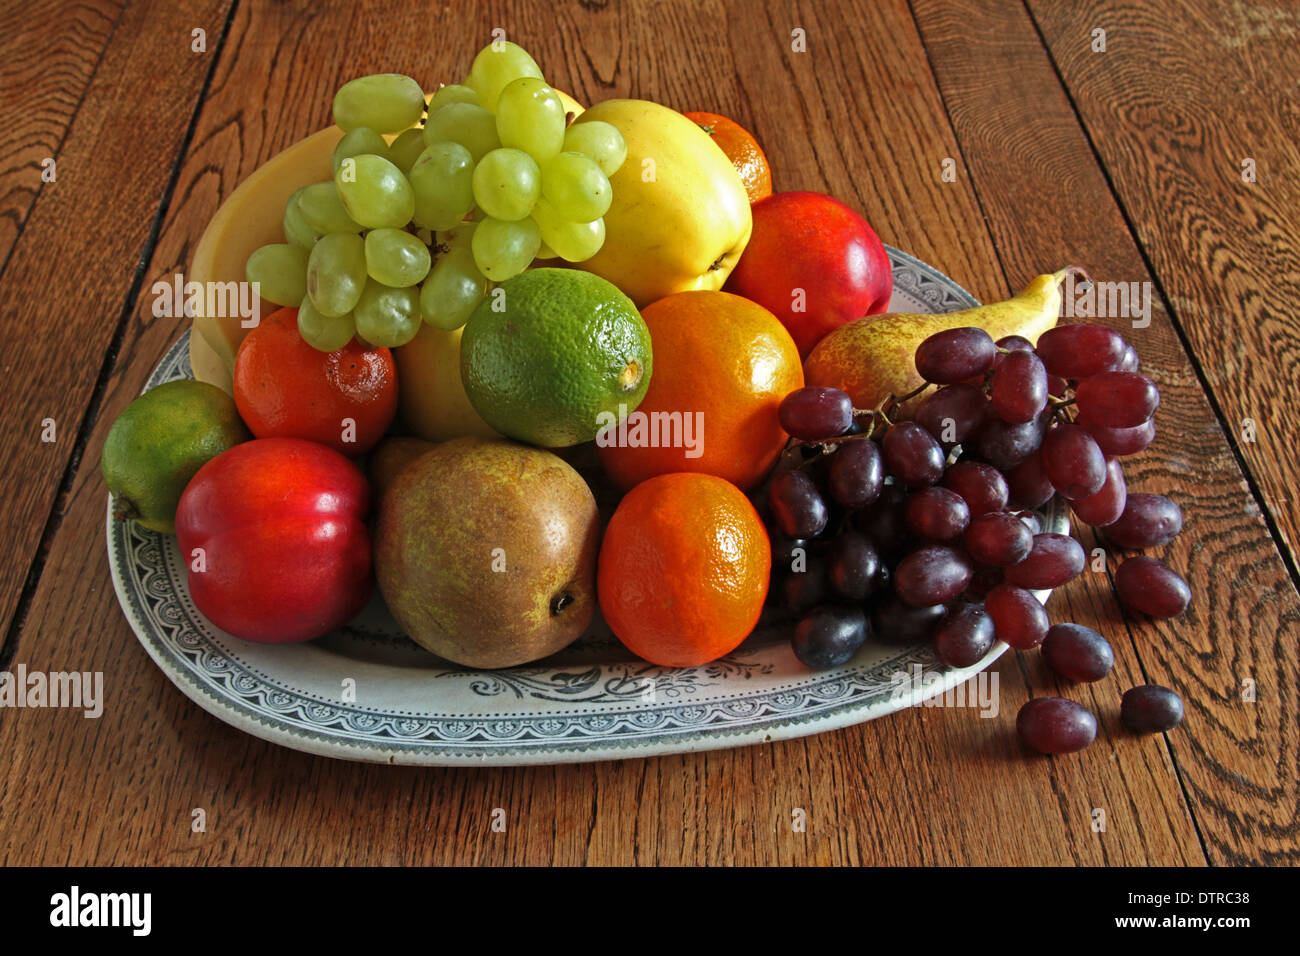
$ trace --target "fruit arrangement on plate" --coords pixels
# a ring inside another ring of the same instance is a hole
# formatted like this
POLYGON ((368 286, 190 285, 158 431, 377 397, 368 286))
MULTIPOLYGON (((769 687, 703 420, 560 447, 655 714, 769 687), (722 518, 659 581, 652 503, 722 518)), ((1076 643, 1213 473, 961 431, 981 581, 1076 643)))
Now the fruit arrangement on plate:
MULTIPOLYGON (((888 313, 894 284, 889 252, 860 214, 826 194, 772 191, 771 171, 755 138, 727 117, 617 99, 585 108, 552 86, 525 50, 501 41, 479 52, 465 81, 426 92, 414 78, 386 73, 348 81, 333 99, 334 125, 270 160, 221 207, 193 256, 190 355, 195 378, 151 388, 113 423, 101 461, 116 517, 176 537, 194 606, 215 626, 243 641, 279 645, 320 639, 353 620, 377 591, 405 635, 436 658, 472 669, 514 668, 563 651, 601 619, 629 651, 658 668, 695 668, 731 655, 764 619, 788 628, 790 669, 840 669, 869 644, 932 645, 940 662, 958 670, 991 660, 998 642, 1023 650, 1041 646, 1050 665, 1069 680, 1100 680, 1114 658, 1102 636, 1073 623, 1050 625, 1042 598, 1083 571, 1087 555, 1063 527, 1043 527, 1043 509, 1056 495, 1121 548, 1158 546, 1179 532, 1183 515, 1166 497, 1128 493, 1120 460, 1152 442, 1158 395, 1129 342, 1103 325, 1056 325, 1065 270, 1040 276, 1014 299, 946 314, 888 313), (248 282, 266 314, 251 321, 210 290, 248 282)), ((1096 735, 1096 718, 1078 705, 1055 698, 1031 702, 1018 721, 1027 743, 1048 753, 1078 750, 1096 735)), ((1128 559, 1115 577, 1127 607, 1159 618, 1183 612, 1191 593, 1177 574, 1153 558, 1128 559)), ((1158 688, 1124 707, 1145 730, 1168 729, 1182 714, 1158 688)))

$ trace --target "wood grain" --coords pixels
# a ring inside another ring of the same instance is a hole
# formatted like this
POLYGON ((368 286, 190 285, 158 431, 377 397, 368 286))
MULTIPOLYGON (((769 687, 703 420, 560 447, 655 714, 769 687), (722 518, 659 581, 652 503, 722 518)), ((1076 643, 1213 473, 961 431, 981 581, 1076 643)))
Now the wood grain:
POLYGON ((181 4, 139 2, 125 13, 90 84, 60 153, 58 181, 40 192, 0 280, 0 367, 4 380, 4 415, 0 422, 0 455, 23 462, 23 468, 7 470, 0 482, 3 519, 10 533, 6 558, 0 565, 0 621, 7 631, 68 464, 77 453, 77 437, 116 332, 123 303, 128 294, 208 71, 207 55, 190 52, 191 30, 202 26, 215 41, 225 20, 227 0, 195 0, 181 4), (45 420, 53 420, 55 441, 42 441, 45 420))
POLYGON ((0 265, 7 259, 42 185, 43 161, 60 158, 60 148, 124 5, 113 0, 91 0, 74 4, 57 1, 26 4, 9 4, 0 9, 0 265))
MULTIPOLYGON (((108 684, 104 718, 27 710, 0 715, 0 744, 14 757, 0 776, 0 863, 433 863, 604 864, 1205 863, 1169 752, 1160 739, 1133 740, 1119 731, 1105 689, 1084 694, 1101 715, 1103 736, 1088 752, 1068 761, 1030 758, 1013 736, 1015 711, 1045 683, 1031 661, 1008 656, 998 665, 1001 712, 989 720, 958 708, 920 708, 831 734, 731 751, 561 767, 427 770, 347 764, 280 749, 232 730, 187 701, 149 661, 117 609, 103 553, 104 489, 93 467, 109 422, 129 401, 180 328, 170 320, 152 320, 137 302, 17 648, 28 668, 104 670, 108 684), (205 834, 189 830, 196 806, 209 815, 205 834), (490 832, 492 810, 506 810, 507 832, 490 832), (1091 828, 1096 807, 1107 809, 1107 832, 1091 828), (806 833, 790 826, 796 808, 807 812, 806 833)), ((1005 293, 1007 284, 974 192, 939 181, 942 159, 962 156, 911 15, 903 2, 803 6, 676 3, 565 6, 486 4, 464 11, 441 43, 459 76, 494 24, 531 49, 555 83, 585 98, 646 95, 680 108, 718 109, 748 120, 768 149, 779 187, 825 189, 864 211, 886 239, 941 266, 985 299, 1005 293), (790 32, 806 30, 808 53, 791 51, 790 32)), ((340 80, 376 68, 410 70, 423 79, 447 67, 429 54, 435 10, 379 32, 378 3, 325 7, 288 3, 239 6, 154 256, 145 270, 150 279, 181 266, 217 202, 273 151, 325 122, 329 93, 340 80)), ((1103 575, 1082 580, 1053 601, 1053 612, 1090 624, 1112 612, 1103 575)), ((1119 645, 1116 681, 1137 683, 1142 665, 1131 645, 1119 645)))
MULTIPOLYGON (((1147 329, 1135 329, 1122 316, 1100 319, 1120 329, 1140 350, 1145 370, 1162 388, 1158 439, 1149 450, 1125 463, 1130 489, 1170 494, 1185 510, 1184 533, 1157 554, 1185 574, 1197 598, 1185 617, 1161 623, 1119 615, 1112 600, 1101 622, 1108 639, 1136 650, 1143 678, 1176 689, 1187 704, 1184 725, 1166 737, 1212 863, 1295 863, 1300 812, 1300 768, 1295 708, 1300 667, 1294 636, 1300 623, 1300 597, 1241 474, 1166 311, 1158 306, 1147 329), (1239 686, 1246 677, 1269 689, 1253 703, 1243 701, 1239 686)), ((954 125, 972 162, 973 184, 1014 287, 1050 263, 1080 261, 1098 280, 1151 282, 1101 168, 1095 161, 1027 14, 1020 8, 916 0, 916 14, 954 125)), ((1095 685, 1103 711, 1114 711, 1129 677, 1118 675, 1095 685)), ((1112 571, 1121 555, 1110 555, 1112 571)))
POLYGON ((1156 6, 1129 2, 1031 2, 1029 6, 1113 183, 1113 187, 1221 409, 1231 439, 1261 491, 1264 506, 1281 531, 1294 568, 1300 555, 1300 461, 1294 453, 1295 417, 1300 401, 1300 331, 1294 317, 1300 294, 1300 116, 1295 77, 1300 71, 1300 9, 1294 4, 1173 2, 1156 6), (1106 53, 1093 53, 1088 39, 1092 30, 1108 26, 1106 53), (1242 176, 1246 159, 1254 163, 1254 183, 1242 176))

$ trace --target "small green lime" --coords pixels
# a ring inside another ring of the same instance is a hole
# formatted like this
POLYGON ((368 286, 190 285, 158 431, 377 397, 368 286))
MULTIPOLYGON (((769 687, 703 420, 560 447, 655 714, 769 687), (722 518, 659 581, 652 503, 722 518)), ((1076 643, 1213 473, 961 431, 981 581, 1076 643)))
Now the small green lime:
POLYGON ((480 416, 501 434, 542 447, 566 447, 592 440, 610 415, 621 417, 641 404, 653 371, 650 333, 632 301, 609 281, 578 269, 531 269, 504 282, 479 305, 464 328, 460 370, 467 395, 480 416))
POLYGON ((104 480, 116 498, 115 516, 121 520, 134 519, 150 530, 173 534, 175 515, 182 492, 201 466, 225 450, 250 438, 232 398, 219 388, 203 382, 182 380, 160 384, 132 402, 112 424, 100 459, 104 480))

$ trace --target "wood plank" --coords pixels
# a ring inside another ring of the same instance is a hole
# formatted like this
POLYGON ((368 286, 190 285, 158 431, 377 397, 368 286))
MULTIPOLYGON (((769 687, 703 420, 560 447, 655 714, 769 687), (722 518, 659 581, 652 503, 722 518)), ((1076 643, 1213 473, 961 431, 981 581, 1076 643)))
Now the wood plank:
POLYGON ((1029 5, 1126 212, 1216 400, 1236 448, 1262 492, 1263 505, 1279 528, 1295 570, 1300 556, 1300 460, 1294 453, 1295 409, 1300 401, 1300 341, 1294 317, 1300 290, 1300 128, 1295 77, 1300 70, 1300 9, 1294 5, 1222 4, 1183 0, 1158 6, 1114 0, 1065 3, 1032 1, 1029 5), (1091 53, 1090 30, 1108 25, 1106 53, 1091 53), (1247 182, 1242 166, 1252 160, 1255 182, 1247 182))
MULTIPOLYGON (((375 863, 1198 863, 1205 862, 1162 743, 1125 739, 1102 708, 1103 737, 1088 753, 1065 760, 1030 759, 1013 736, 1015 712, 1041 680, 1029 661, 1008 657, 998 665, 1000 715, 984 721, 965 708, 921 708, 836 733, 732 751, 548 768, 425 770, 345 764, 280 749, 229 729, 188 702, 150 662, 120 617, 102 551, 104 489, 92 466, 112 417, 127 404, 180 327, 135 311, 39 588, 19 648, 30 669, 104 669, 109 683, 105 715, 94 723, 66 713, 23 711, 0 719, 4 747, 14 756, 0 780, 0 862, 375 863), (1101 805, 1109 815, 1108 834, 1092 832, 1091 811, 1101 805), (190 834, 190 812, 207 809, 208 833, 190 834), (489 832, 496 807, 507 810, 507 833, 489 832), (792 830, 795 809, 807 812, 807 832, 792 830)), ((649 95, 679 108, 716 108, 750 120, 769 151, 780 187, 826 189, 865 211, 886 239, 935 262, 985 298, 1005 292, 1000 266, 973 193, 939 182, 939 161, 960 154, 906 3, 843 3, 796 14, 774 0, 759 11, 715 3, 565 7, 558 26, 532 7, 488 3, 465 12, 458 22, 475 26, 449 43, 460 73, 494 24, 531 49, 555 83, 581 96, 649 95), (806 29, 810 53, 791 52, 790 29, 806 29)), ((316 128, 335 82, 366 69, 427 67, 426 42, 415 29, 386 32, 358 45, 354 28, 377 21, 374 2, 305 18, 298 4, 238 8, 227 59, 222 60, 148 276, 166 274, 182 263, 218 199, 278 146, 316 128)), ((1084 624, 1099 620, 1109 598, 1100 576, 1069 589, 1056 601, 1084 624)), ((1119 646, 1120 678, 1135 682, 1140 667, 1131 647, 1119 646)))
POLYGON ((0 623, 7 631, 66 468, 76 451, 78 433, 118 326, 121 309, 132 283, 210 64, 208 54, 190 53, 191 30, 202 26, 216 43, 230 0, 191 0, 181 4, 144 2, 128 8, 90 84, 60 153, 58 181, 41 190, 0 281, 0 350, 6 414, 0 422, 0 452, 6 460, 24 462, 23 470, 8 470, 0 481, 3 519, 11 534, 6 560, 0 564, 0 623), (53 420, 55 441, 42 440, 46 420, 53 420))
POLYGON ((60 148, 123 7, 121 0, 87 0, 73 4, 52 0, 34 3, 8 5, 0 11, 0 265, 6 260, 42 186, 43 162, 48 158, 59 159, 60 148))
MULTIPOLYGON (((1298 776, 1295 694, 1300 665, 1293 637, 1300 622, 1300 599, 1162 303, 1156 302, 1150 327, 1136 330, 1124 317, 1105 318, 1139 347, 1146 373, 1158 381, 1163 396, 1157 440, 1148 451, 1126 462, 1130 489, 1167 493, 1184 507, 1185 531, 1159 555, 1185 574, 1195 594, 1194 606, 1184 618, 1162 623, 1120 617, 1111 601, 1100 623, 1110 641, 1136 647, 1143 676, 1179 691, 1188 709, 1183 727, 1168 735, 1169 757, 1176 762, 1212 863, 1276 863, 1297 860, 1298 776), (1243 703, 1238 687, 1249 676, 1262 688, 1258 703, 1243 703)), ((971 158, 973 185, 1014 284, 1066 258, 1084 264, 1098 281, 1151 282, 1145 265, 1028 16, 1020 7, 915 0, 917 18, 964 151, 971 158)), ((1117 23, 1115 57, 1132 36, 1130 16, 1080 17, 1071 13, 1072 36, 1089 23, 1117 23)), ((1132 678, 1118 675, 1096 686, 1112 713, 1132 678)), ((1166 72, 1169 64, 1144 52, 1150 71, 1166 72)), ((1128 183, 1133 194, 1160 195, 1160 188, 1128 183)), ((1139 142, 1129 142, 1127 151, 1141 153, 1139 142)), ((1164 225, 1171 242, 1179 230, 1164 225)))

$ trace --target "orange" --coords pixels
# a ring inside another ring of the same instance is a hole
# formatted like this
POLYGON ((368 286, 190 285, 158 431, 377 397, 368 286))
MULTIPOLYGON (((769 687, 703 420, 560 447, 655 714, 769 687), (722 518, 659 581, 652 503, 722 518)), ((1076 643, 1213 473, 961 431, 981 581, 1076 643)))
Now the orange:
POLYGON ((708 112, 688 112, 683 114, 698 125, 711 136, 735 166, 745 186, 751 204, 771 194, 773 190, 771 172, 766 156, 753 135, 732 120, 719 114, 708 112))
POLYGON ((275 311, 245 336, 236 355, 233 385, 236 407, 250 430, 256 438, 284 437, 299 438, 323 444, 351 458, 366 453, 379 441, 393 420, 397 406, 397 381, 395 365, 389 349, 364 346, 356 340, 331 353, 320 352, 305 341, 297 330, 297 309, 288 307, 275 311))
POLYGON ((606 530, 598 560, 597 588, 600 607, 608 625, 629 650, 652 663, 669 668, 701 665, 731 652, 750 634, 759 618, 767 592, 771 560, 770 542, 759 516, 745 494, 730 483, 714 476, 675 472, 644 481, 622 499, 606 530))
POLYGON ((598 455, 606 471, 615 483, 625 490, 652 476, 682 471, 701 472, 721 477, 747 491, 762 480, 775 462, 788 438, 778 419, 778 405, 785 395, 804 384, 798 350, 788 331, 772 313, 748 299, 726 292, 695 290, 673 294, 650 304, 641 312, 651 336, 655 367, 646 395, 624 424, 597 436, 598 455))

